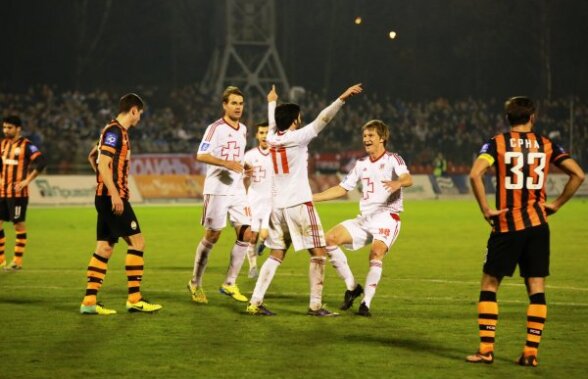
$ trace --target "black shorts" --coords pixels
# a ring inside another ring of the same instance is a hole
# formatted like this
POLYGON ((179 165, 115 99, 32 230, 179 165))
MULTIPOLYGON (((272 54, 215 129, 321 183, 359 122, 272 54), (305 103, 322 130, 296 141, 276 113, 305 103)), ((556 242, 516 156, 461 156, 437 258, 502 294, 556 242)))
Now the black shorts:
POLYGON ((12 223, 24 222, 26 219, 26 214, 28 203, 28 197, 9 198, 5 197, 0 197, 0 220, 14 222, 12 223))
POLYGON ((512 276, 518 263, 519 266, 520 276, 525 278, 532 277, 545 277, 549 275, 550 248, 550 233, 548 224, 542 225, 515 232, 501 233, 497 233, 491 234, 487 244, 487 250, 486 261, 483 267, 484 273, 497 277, 512 276))
POLYGON ((107 241, 111 244, 118 242, 118 237, 126 237, 141 233, 140 226, 132 208, 128 200, 123 199, 124 209, 122 215, 115 215, 112 210, 112 202, 110 196, 95 196, 95 206, 98 214, 97 221, 97 230, 96 228, 97 241, 107 241))

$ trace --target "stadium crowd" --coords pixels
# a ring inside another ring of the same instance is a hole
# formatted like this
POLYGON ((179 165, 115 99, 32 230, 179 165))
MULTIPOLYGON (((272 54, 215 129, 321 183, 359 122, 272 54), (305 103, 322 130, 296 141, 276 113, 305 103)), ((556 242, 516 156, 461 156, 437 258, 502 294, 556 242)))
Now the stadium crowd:
MULTIPOLYGON (((359 128, 369 119, 382 119, 390 126, 392 134, 389 149, 401 153, 415 171, 432 172, 432 163, 436 154, 442 151, 449 164, 450 172, 467 170, 479 148, 488 136, 509 129, 504 119, 502 99, 481 100, 472 98, 456 100, 441 98, 424 101, 408 101, 388 95, 384 96, 366 93, 351 106, 345 107, 321 136, 320 143, 309 145, 313 153, 329 152, 343 154, 362 150, 359 128)), ((2 115, 19 114, 25 122, 23 133, 44 151, 48 161, 48 172, 55 173, 87 172, 86 158, 88 152, 97 139, 102 128, 116 113, 117 95, 113 91, 97 90, 90 92, 60 91, 47 85, 38 85, 22 93, 0 92, 0 111, 2 115)), ((221 115, 217 97, 201 93, 195 84, 169 91, 153 88, 137 88, 147 102, 148 106, 140 126, 133 131, 133 153, 194 153, 207 125, 221 115)), ((539 115, 538 130, 570 149, 570 119, 574 124, 572 153, 583 167, 588 167, 588 103, 585 99, 567 98, 539 101, 539 115)), ((306 91, 295 100, 305 111, 304 117, 308 123, 327 105, 323 95, 306 91)), ((267 118, 264 97, 254 95, 246 99, 245 124, 252 125, 267 118)))

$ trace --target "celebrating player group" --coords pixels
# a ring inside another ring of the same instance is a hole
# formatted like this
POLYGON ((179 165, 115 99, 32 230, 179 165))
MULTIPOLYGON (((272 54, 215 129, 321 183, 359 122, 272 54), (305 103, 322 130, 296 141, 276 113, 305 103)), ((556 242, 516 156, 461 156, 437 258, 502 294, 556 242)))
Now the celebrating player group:
MULTIPOLYGON (((403 207, 403 190, 414 183, 403 156, 386 150, 392 134, 384 121, 373 119, 357 128, 366 153, 338 184, 319 193, 312 193, 308 175, 308 147, 351 98, 362 93, 362 84, 355 84, 346 89, 308 124, 303 126, 300 105, 280 102, 275 85, 267 93, 267 120, 259 120, 255 132, 256 146, 247 150, 247 126, 241 122, 246 96, 236 87, 228 86, 222 95, 223 116, 207 127, 196 153, 196 160, 207 165, 201 221, 204 231, 196 246, 192 275, 186 284, 193 302, 202 305, 209 303, 203 282, 209 256, 229 221, 235 233, 225 278, 218 286, 220 293, 242 304, 246 314, 273 317, 280 312, 264 302, 265 296, 290 247, 295 251, 309 251, 309 298, 306 314, 315 317, 334 317, 340 314, 326 308, 322 300, 327 259, 346 285, 339 310, 348 311, 358 298, 357 316, 370 317, 376 290, 381 279, 384 259, 400 235, 403 207), (314 203, 342 197, 360 185, 359 216, 342 221, 325 233, 314 203), (342 248, 357 250, 369 245, 368 271, 363 285, 357 281, 342 248), (246 257, 249 263, 249 278, 256 280, 251 297, 241 293, 237 280, 246 257), (256 260, 265 247, 270 254, 259 268, 256 260)), ((497 291, 504 276, 512 276, 518 266, 529 296, 526 340, 517 364, 535 367, 547 313, 544 278, 549 275, 550 235, 547 218, 558 211, 575 193, 584 180, 584 172, 565 150, 550 139, 535 132, 536 106, 528 97, 512 97, 505 102, 505 116, 510 125, 510 131, 496 135, 483 145, 470 173, 471 187, 484 218, 491 227, 478 302, 479 348, 465 359, 471 363, 493 363, 498 312, 497 291), (549 204, 546 199, 545 187, 550 164, 557 166, 569 178, 560 195, 549 204), (488 206, 483 177, 492 166, 496 177, 496 207, 488 206)), ((128 179, 131 144, 128 129, 139 124, 145 105, 139 94, 129 93, 120 98, 118 115, 106 125, 89 156, 97 181, 95 204, 97 212, 96 247, 87 267, 87 284, 79 310, 84 315, 112 315, 118 312, 97 301, 115 244, 122 238, 128 246, 125 262, 127 281, 126 309, 130 312, 154 313, 164 307, 143 297, 141 290, 144 267, 144 240, 138 220, 129 201, 128 179)), ((22 123, 16 115, 3 118, 4 139, 0 145, 2 168, 0 179, 0 267, 7 271, 21 271, 27 238, 25 226, 29 184, 45 166, 44 159, 39 150, 21 135, 22 123), (14 258, 10 263, 5 260, 3 221, 12 222, 16 231, 14 258)))

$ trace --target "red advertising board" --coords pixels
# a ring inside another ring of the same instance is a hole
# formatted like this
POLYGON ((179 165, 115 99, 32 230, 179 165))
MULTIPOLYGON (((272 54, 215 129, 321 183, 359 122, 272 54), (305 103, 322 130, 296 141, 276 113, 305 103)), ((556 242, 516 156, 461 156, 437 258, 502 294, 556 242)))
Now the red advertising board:
POLYGON ((196 161, 194 155, 188 154, 140 154, 132 156, 130 170, 131 175, 200 175, 205 174, 206 169, 205 165, 196 161))

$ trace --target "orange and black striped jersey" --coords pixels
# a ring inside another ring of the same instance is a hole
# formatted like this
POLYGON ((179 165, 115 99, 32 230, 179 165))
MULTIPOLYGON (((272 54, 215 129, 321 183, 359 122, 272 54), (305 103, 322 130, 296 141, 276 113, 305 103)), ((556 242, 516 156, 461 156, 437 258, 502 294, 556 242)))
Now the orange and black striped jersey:
POLYGON ((508 211, 500 215, 494 222, 493 232, 501 233, 521 230, 547 223, 547 219, 544 205, 546 197, 545 189, 550 163, 558 165, 564 160, 571 157, 566 151, 548 138, 532 132, 514 132, 510 131, 494 137, 481 148, 479 158, 485 159, 495 167, 496 177, 496 209, 508 209, 508 211))
POLYGON ((0 197, 17 198, 24 198, 28 197, 28 186, 19 191, 15 189, 15 184, 20 182, 26 178, 30 171, 30 165, 34 164, 36 169, 40 171, 45 165, 45 160, 38 148, 27 139, 22 137, 15 141, 6 138, 1 141, 0 148, 0 153, 2 160, 2 171, 0 177, 0 197))
MULTIPOLYGON (((129 199, 128 179, 131 150, 130 142, 127 130, 114 119, 104 128, 101 134, 98 147, 98 157, 97 162, 100 161, 101 156, 107 156, 112 158, 112 162, 111 166, 113 180, 119 194, 122 199, 129 199)), ((99 172, 97 172, 97 183, 96 196, 110 196, 107 188, 99 172)))

